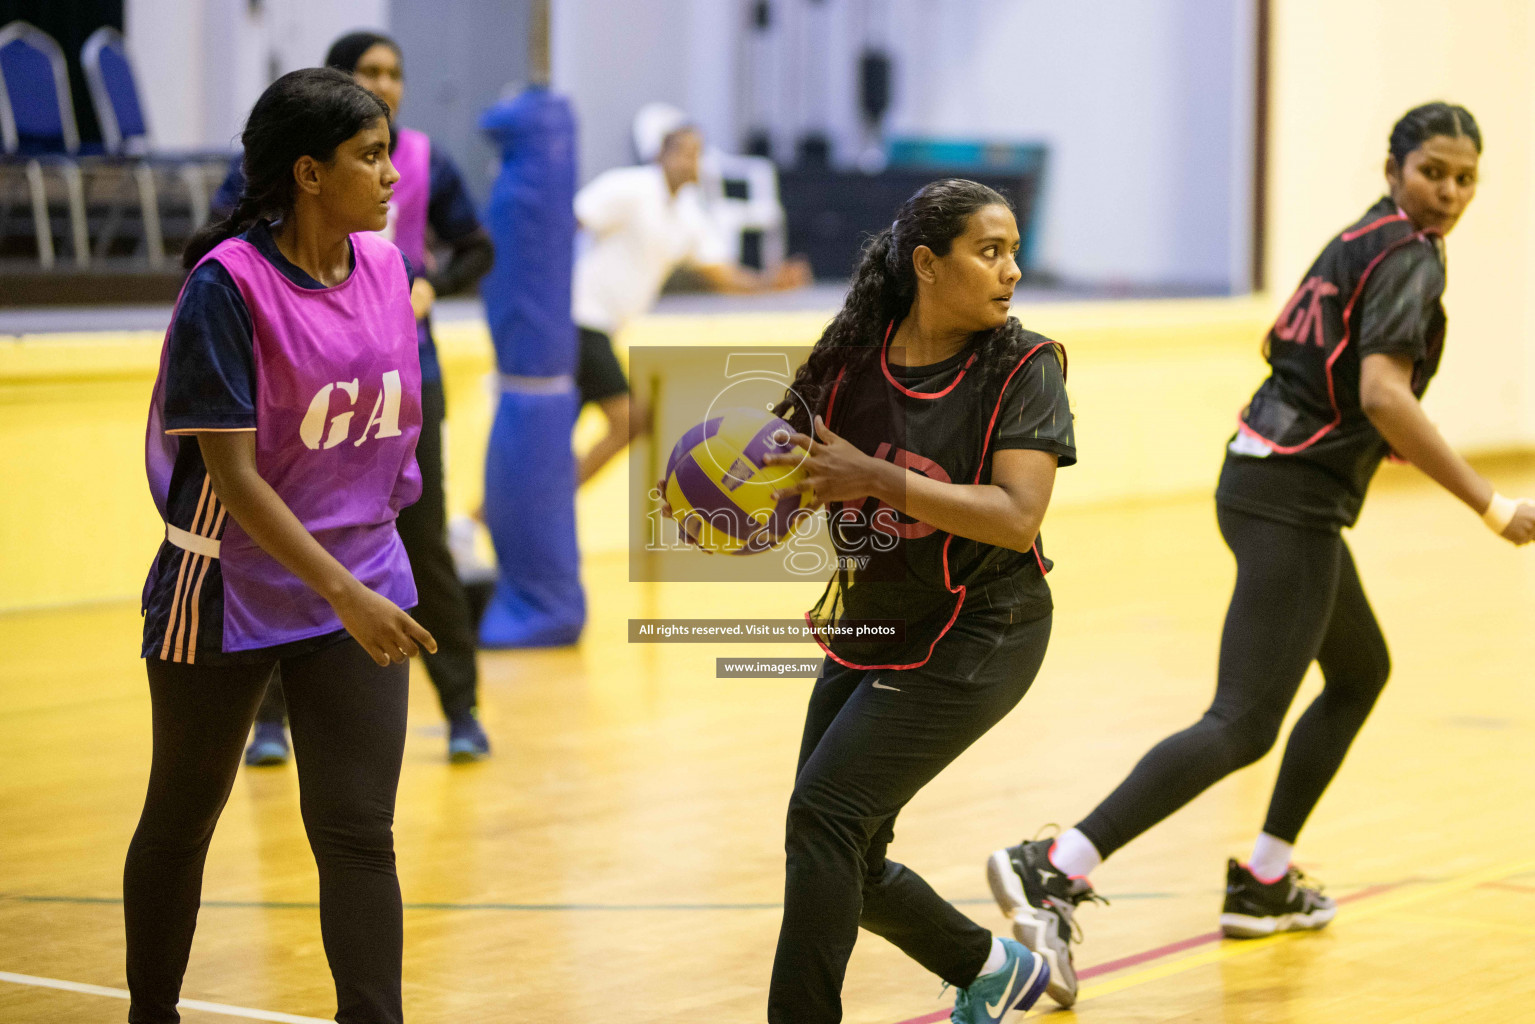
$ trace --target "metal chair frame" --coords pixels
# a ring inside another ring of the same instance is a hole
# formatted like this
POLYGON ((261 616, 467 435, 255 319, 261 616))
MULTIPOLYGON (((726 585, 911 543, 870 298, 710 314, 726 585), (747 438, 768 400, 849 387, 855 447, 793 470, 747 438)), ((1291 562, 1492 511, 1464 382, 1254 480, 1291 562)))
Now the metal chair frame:
POLYGON ((82 48, 81 61, 107 152, 121 159, 134 160, 134 174, 145 216, 147 242, 152 267, 163 261, 163 232, 155 183, 156 168, 171 168, 184 184, 188 196, 193 230, 205 224, 210 216, 210 196, 205 165, 216 164, 221 168, 229 159, 228 152, 162 152, 156 147, 148 114, 138 87, 133 64, 124 36, 114 28, 105 26, 92 33, 82 48), (142 127, 142 132, 125 135, 102 62, 103 52, 109 50, 116 54, 125 66, 142 127), (152 208, 153 228, 151 232, 149 212, 152 208))
POLYGON ((0 50, 17 41, 43 54, 52 70, 61 126, 62 154, 21 155, 18 129, 4 75, 0 73, 0 142, 5 157, 0 166, 22 165, 30 194, 39 263, 47 270, 56 263, 51 220, 48 210, 45 167, 56 172, 64 184, 69 214, 74 259, 77 266, 84 269, 89 263, 83 177, 77 158, 79 142, 63 52, 51 36, 27 22, 15 21, 0 28, 0 50))

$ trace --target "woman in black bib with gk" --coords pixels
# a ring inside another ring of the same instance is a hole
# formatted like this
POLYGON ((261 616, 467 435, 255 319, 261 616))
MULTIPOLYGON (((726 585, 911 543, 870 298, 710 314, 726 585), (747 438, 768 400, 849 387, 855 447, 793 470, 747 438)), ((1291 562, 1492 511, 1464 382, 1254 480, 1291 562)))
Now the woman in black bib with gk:
POLYGON ((987 868, 994 894, 1020 940, 1052 962, 1051 997, 1068 1006, 1077 994, 1070 950, 1073 907, 1093 894, 1086 876, 1107 857, 1225 776, 1262 758, 1275 744, 1282 722, 1312 661, 1320 664, 1325 688, 1294 725, 1262 830, 1247 864, 1229 861, 1221 928, 1231 938, 1326 926, 1337 905, 1290 864, 1293 845, 1387 681, 1390 665, 1387 648, 1340 530, 1355 524, 1375 469, 1393 450, 1462 501, 1504 540, 1521 545, 1535 537, 1535 505, 1504 498, 1445 442, 1418 404, 1439 364, 1447 324, 1441 301, 1446 279, 1444 240, 1475 194, 1482 135, 1465 108, 1435 102, 1409 111, 1392 129, 1385 171, 1389 192, 1327 245, 1279 316, 1264 344, 1272 372, 1242 413, 1215 493, 1219 527, 1237 562, 1237 578, 1222 637, 1215 699, 1199 722, 1159 743, 1091 814, 1057 839, 1028 842, 994 853, 987 868))
POLYGON ((777 1024, 817 1024, 841 1020, 840 986, 860 926, 882 936, 959 990, 952 1019, 963 1024, 1009 1020, 1041 996, 1048 974, 1044 961, 1010 939, 996 939, 934 892, 915 872, 886 858, 896 816, 920 789, 1019 703, 1043 662, 1052 610, 1039 534, 1058 466, 1076 461, 1061 349, 1009 317, 1019 237, 1012 210, 1000 194, 973 182, 947 179, 923 187, 865 249, 844 306, 815 346, 780 410, 800 431, 794 442, 809 452, 778 456, 774 461, 806 464, 808 477, 799 487, 827 506, 838 553, 869 558, 862 569, 839 571, 809 621, 821 629, 827 657, 811 696, 788 819, 785 909, 769 994, 768 1020, 777 1024), (834 627, 873 619, 904 620, 904 635, 882 640, 849 639, 834 627))

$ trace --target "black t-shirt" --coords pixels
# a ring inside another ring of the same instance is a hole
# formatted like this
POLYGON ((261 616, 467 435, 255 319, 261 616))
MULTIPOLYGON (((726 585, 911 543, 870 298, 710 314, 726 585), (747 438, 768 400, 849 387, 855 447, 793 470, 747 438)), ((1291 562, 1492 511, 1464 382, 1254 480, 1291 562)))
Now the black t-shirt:
POLYGON ((1298 525, 1334 530, 1356 523, 1368 485, 1391 448, 1362 411, 1359 400, 1359 376, 1363 358, 1374 353, 1407 357, 1414 365, 1413 390, 1421 397, 1437 364, 1445 327, 1441 299, 1447 279, 1442 237, 1430 235, 1404 243, 1386 253, 1369 274, 1348 321, 1354 338, 1335 364, 1331 390, 1326 376, 1314 373, 1299 381, 1307 399, 1320 408, 1335 400, 1340 424, 1314 445, 1296 453, 1261 454, 1261 447, 1239 433, 1230 443, 1217 490, 1217 501, 1240 511, 1298 525))
MULTIPOLYGON (((1060 467, 1076 463, 1074 432, 1059 345, 1032 334, 1029 345, 998 371, 982 367, 974 343, 942 362, 917 367, 875 362, 839 384, 828 420, 832 430, 864 451, 939 481, 958 484, 989 483, 996 451, 1029 448, 1055 454, 1060 467), (1038 350, 1020 365, 1015 361, 1036 345, 1038 350)), ((1020 552, 945 533, 868 499, 831 508, 833 538, 844 564, 857 567, 837 574, 810 619, 818 623, 895 618, 906 622, 904 642, 897 644, 833 643, 833 650, 853 663, 904 666, 922 662, 954 613, 959 587, 967 588, 966 600, 996 580, 1008 580, 1008 601, 1019 609, 1019 622, 1049 614, 1052 605, 1044 575, 1050 567, 1041 539, 1028 551, 1020 552)))
MULTIPOLYGON (((980 481, 989 483, 994 452, 1010 449, 1034 449, 1056 454, 1059 468, 1077 463, 1073 418, 1066 389, 1062 362, 1054 345, 1023 365, 1004 388, 980 481)), ((904 403, 902 408, 908 450, 922 453, 976 443, 962 435, 958 418, 942 399, 904 403)), ((988 580, 1039 566, 1034 554, 1014 551, 955 536, 949 552, 951 580, 965 580, 984 565, 988 580)), ((971 345, 947 360, 925 366, 888 365, 892 376, 905 387, 918 393, 935 394, 952 385, 974 349, 971 345)), ((1042 557, 1043 539, 1037 545, 1042 557)), ((1048 587, 1042 591, 1048 603, 1048 587)), ((941 575, 932 581, 941 585, 941 575)), ((940 465, 948 460, 937 456, 940 465)))

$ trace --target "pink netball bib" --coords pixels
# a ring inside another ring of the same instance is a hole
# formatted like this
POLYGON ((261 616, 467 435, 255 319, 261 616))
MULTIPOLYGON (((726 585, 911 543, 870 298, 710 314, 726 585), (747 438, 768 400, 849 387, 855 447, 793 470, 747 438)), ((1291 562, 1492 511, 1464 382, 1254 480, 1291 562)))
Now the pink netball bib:
MULTIPOLYGON (((307 289, 292 283, 244 239, 228 239, 209 252, 235 280, 252 318, 256 377, 256 468, 321 545, 369 588, 407 609, 417 603, 412 571, 394 525, 398 510, 419 498, 422 483, 414 452, 421 425, 419 358, 405 266, 395 246, 376 234, 351 235, 355 262, 348 280, 330 289, 307 289)), ((233 520, 222 537, 220 556, 224 589, 224 650, 230 652, 265 647, 324 634, 342 627, 328 603, 253 542, 233 520)))
POLYGON ((392 211, 393 241, 407 257, 418 276, 426 275, 425 260, 427 217, 430 194, 430 139, 425 133, 398 127, 398 141, 390 157, 400 175, 391 202, 392 211))

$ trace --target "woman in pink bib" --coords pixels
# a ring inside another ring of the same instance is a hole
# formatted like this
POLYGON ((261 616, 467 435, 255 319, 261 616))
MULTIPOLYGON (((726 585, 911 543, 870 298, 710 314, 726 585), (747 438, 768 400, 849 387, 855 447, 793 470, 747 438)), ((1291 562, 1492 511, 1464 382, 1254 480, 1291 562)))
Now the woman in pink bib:
POLYGON ((281 77, 256 101, 243 134, 247 185, 230 218, 205 229, 187 245, 188 277, 166 336, 146 434, 146 472, 167 533, 144 585, 144 647, 153 711, 153 761, 144 809, 126 859, 124 897, 131 1023, 173 1022, 198 910, 204 859, 267 681, 279 667, 286 684, 307 829, 319 871, 321 931, 338 993, 338 1022, 400 1022, 401 900, 394 864, 392 820, 405 736, 408 657, 437 648, 431 635, 402 610, 416 605, 416 588, 394 521, 422 490, 415 450, 423 419, 409 261, 380 236, 395 181, 386 104, 337 70, 307 69, 281 77))
MULTIPOLYGON (((443 426, 446 404, 442 374, 432 333, 431 312, 437 297, 469 292, 493 264, 494 252, 459 170, 445 148, 434 146, 427 134, 399 125, 399 112, 405 89, 403 54, 393 38, 371 31, 356 31, 336 39, 325 56, 325 66, 343 71, 390 106, 393 134, 390 158, 399 173, 383 234, 401 250, 417 272, 411 290, 421 368, 422 429, 416 446, 423 493, 418 501, 402 510, 396 525, 409 557, 420 601, 413 615, 439 640, 439 650, 422 658, 422 664, 437 693, 448 728, 448 757, 455 763, 474 761, 490 754, 490 744, 478 719, 477 635, 470 597, 459 578, 448 546, 444 480, 443 426), (433 263, 430 253, 441 246, 449 251, 446 259, 433 263)), ((259 712, 245 760, 250 765, 286 764, 289 754, 281 680, 275 675, 259 712)), ((214 199, 215 209, 232 210, 246 184, 238 159, 214 199)))

